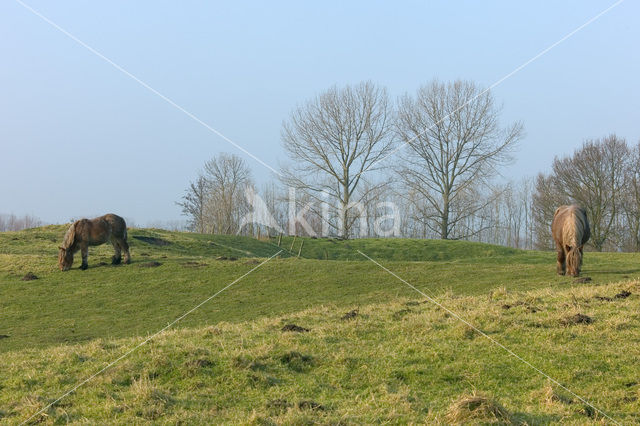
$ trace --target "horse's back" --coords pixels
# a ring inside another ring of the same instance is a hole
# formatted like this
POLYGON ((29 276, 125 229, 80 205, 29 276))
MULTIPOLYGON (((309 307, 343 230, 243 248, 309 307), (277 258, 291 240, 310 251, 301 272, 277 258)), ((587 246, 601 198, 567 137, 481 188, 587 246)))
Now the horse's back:
POLYGON ((563 245, 582 245, 586 243, 590 236, 590 228, 585 209, 577 205, 565 205, 559 207, 554 214, 552 225, 552 234, 556 243, 563 245))
POLYGON ((126 239, 126 224, 125 220, 121 217, 117 215, 113 214, 107 214, 97 219, 101 219, 105 221, 110 225, 111 231, 111 235, 116 238, 122 238, 126 239))

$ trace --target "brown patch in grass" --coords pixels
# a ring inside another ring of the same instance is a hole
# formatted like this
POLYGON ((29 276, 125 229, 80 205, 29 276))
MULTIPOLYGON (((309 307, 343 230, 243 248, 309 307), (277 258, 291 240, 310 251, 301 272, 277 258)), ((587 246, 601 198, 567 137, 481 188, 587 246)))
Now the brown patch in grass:
POLYGON ((624 299, 630 296, 631 294, 631 292, 624 290, 623 291, 619 293, 614 296, 617 299, 624 299))
POLYGON ((202 262, 192 261, 188 261, 184 263, 183 262, 182 266, 187 267, 193 268, 204 267, 208 266, 208 264, 202 262))
POLYGON ((260 263, 261 262, 257 259, 250 259, 245 262, 243 262, 247 265, 256 265, 260 263))
POLYGON ((600 296, 596 295, 598 296, 594 296, 594 299, 604 301, 612 301, 612 298, 610 297, 604 296, 600 296))
POLYGON ((494 423, 492 422, 511 424, 511 414, 494 399, 479 393, 474 392, 472 395, 463 395, 451 404, 447 411, 445 419, 447 423, 452 424, 485 423, 494 423))
POLYGON ((583 277, 581 277, 574 279, 574 283, 587 283, 592 281, 592 278, 587 276, 583 277))
POLYGON ((151 261, 153 262, 148 262, 140 264, 139 263, 139 267, 158 267, 162 265, 162 263, 157 261, 151 261))
POLYGON ((356 318, 358 315, 359 310, 358 309, 354 309, 344 314, 341 318, 343 320, 350 320, 356 318))
POLYGON ((290 331, 293 332, 308 332, 311 330, 306 328, 299 326, 295 324, 286 324, 286 325, 282 327, 281 331, 286 332, 290 331))
POLYGON ((235 261, 238 259, 235 257, 220 256, 215 259, 221 261, 227 260, 230 261, 235 261))
POLYGON ((578 313, 575 314, 568 317, 561 319, 561 323, 564 325, 591 324, 594 320, 589 316, 584 314, 578 313))
POLYGON ((155 237, 137 236, 133 236, 133 238, 144 242, 152 245, 161 246, 166 246, 171 244, 172 243, 168 241, 161 238, 155 237))
POLYGON ((5 339, 10 337, 9 335, 1 334, 0 335, 0 339, 5 339))
POLYGON ((306 409, 316 411, 324 411, 325 407, 322 405, 312 400, 301 400, 303 401, 299 401, 297 405, 299 409, 304 410, 306 409))
POLYGON ((24 281, 28 281, 37 280, 38 278, 34 273, 30 272, 29 272, 23 276, 21 280, 24 281))

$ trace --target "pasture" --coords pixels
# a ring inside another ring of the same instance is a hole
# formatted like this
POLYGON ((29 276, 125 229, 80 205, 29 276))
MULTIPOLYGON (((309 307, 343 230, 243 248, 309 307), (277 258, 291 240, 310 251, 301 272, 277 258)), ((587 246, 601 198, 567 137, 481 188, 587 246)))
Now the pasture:
POLYGON ((450 407, 473 393, 487 395, 496 407, 493 420, 527 424, 604 421, 600 414, 502 350, 359 254, 359 249, 466 319, 620 422, 638 422, 640 387, 637 375, 640 309, 640 254, 586 253, 582 275, 593 279, 586 283, 555 275, 555 253, 526 251, 469 242, 391 239, 339 240, 287 238, 262 241, 246 237, 202 235, 146 229, 129 230, 132 265, 110 266, 111 247, 92 247, 87 271, 79 271, 80 260, 65 274, 56 269, 57 249, 66 227, 49 226, 20 232, 0 234, 0 336, 0 422, 19 423, 67 390, 275 253, 283 252, 176 325, 47 411, 38 420, 49 422, 231 422, 278 423, 449 422, 463 418, 450 407), (309 331, 281 331, 291 323, 309 331))

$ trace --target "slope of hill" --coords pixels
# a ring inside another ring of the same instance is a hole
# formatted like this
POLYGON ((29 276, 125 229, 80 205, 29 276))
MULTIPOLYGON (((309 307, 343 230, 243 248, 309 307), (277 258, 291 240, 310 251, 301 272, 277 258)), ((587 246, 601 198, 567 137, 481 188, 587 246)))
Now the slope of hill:
MULTIPOLYGON (((299 312, 236 323, 218 323, 205 327, 164 332, 32 420, 50 423, 203 423, 302 424, 317 422, 325 424, 492 422, 526 424, 572 423, 577 424, 612 422, 603 414, 524 364, 441 308, 421 298, 411 297, 378 304, 340 306, 328 303, 299 312), (290 323, 308 330, 284 331, 290 323)), ((629 282, 552 291, 546 289, 524 292, 502 290, 479 296, 441 295, 438 302, 472 322, 489 335, 620 423, 640 423, 640 386, 637 375, 640 316, 640 283, 629 282)), ((0 417, 3 422, 22 422, 79 382, 142 342, 144 337, 117 340, 98 339, 88 343, 4 353, 0 373, 0 417)))
MULTIPOLYGON (((49 226, 16 233, 0 233, 0 335, 10 336, 0 340, 0 353, 7 351, 89 341, 97 338, 117 338, 144 335, 155 331, 250 270, 263 258, 278 253, 277 240, 259 241, 248 237, 203 235, 142 229, 130 229, 133 261, 132 265, 110 266, 111 247, 105 245, 91 248, 88 271, 79 271, 77 259, 75 268, 63 274, 56 267, 57 248, 66 226, 49 226), (25 281, 31 272, 38 279, 25 281)), ((225 321, 235 322, 287 314, 315 306, 328 304, 340 307, 362 306, 414 295, 412 290, 360 255, 357 249, 380 261, 422 290, 438 295, 449 292, 457 295, 484 294, 497 288, 516 290, 539 288, 564 288, 584 285, 554 274, 554 253, 527 252, 481 244, 455 241, 377 240, 339 241, 303 238, 302 258, 287 258, 285 251, 185 320, 183 327, 198 327, 225 321), (326 252, 329 258, 348 259, 323 261, 303 258, 326 252), (418 255, 448 260, 415 261, 418 255), (403 256, 413 261, 399 260, 403 256)), ((587 253, 584 272, 594 280, 588 286, 640 276, 640 256, 636 254, 587 253)), ((282 248, 289 251, 294 240, 283 237, 282 248)), ((297 238, 292 251, 297 255, 301 239, 297 238)))
MULTIPOLYGON (((281 257, 298 257, 325 260, 366 260, 357 252, 360 250, 373 257, 386 260, 409 261, 438 261, 501 257, 522 254, 522 251, 495 245, 461 241, 402 239, 369 239, 341 240, 330 238, 273 237, 262 240, 244 236, 200 234, 168 231, 156 229, 129 229, 129 240, 131 247, 147 254, 171 254, 184 256, 229 257, 268 257, 279 250, 283 250, 281 257)), ((52 225, 18 232, 0 233, 0 254, 26 254, 55 255, 68 225, 52 225)))

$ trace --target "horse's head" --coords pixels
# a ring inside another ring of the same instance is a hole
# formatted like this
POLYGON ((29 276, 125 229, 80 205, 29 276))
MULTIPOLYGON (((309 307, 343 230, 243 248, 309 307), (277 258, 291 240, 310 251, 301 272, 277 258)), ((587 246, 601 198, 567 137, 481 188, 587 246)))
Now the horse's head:
POLYGON ((66 271, 70 269, 73 263, 73 250, 62 247, 59 247, 59 254, 58 258, 59 262, 59 267, 61 271, 66 271))

